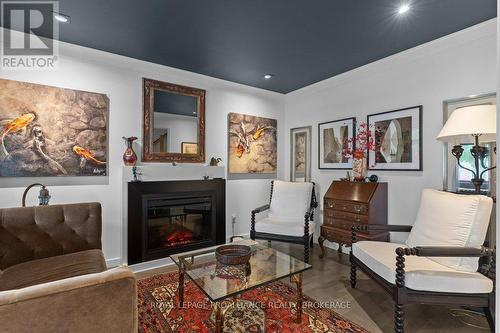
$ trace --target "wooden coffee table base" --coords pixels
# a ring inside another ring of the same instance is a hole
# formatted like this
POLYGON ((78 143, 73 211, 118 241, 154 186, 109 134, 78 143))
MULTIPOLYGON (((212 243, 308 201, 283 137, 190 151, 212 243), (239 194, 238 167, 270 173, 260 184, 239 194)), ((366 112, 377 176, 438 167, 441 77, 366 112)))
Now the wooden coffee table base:
POLYGON ((300 274, 291 275, 290 277, 290 281, 291 283, 295 283, 297 288, 297 301, 296 305, 297 317, 296 319, 297 323, 300 323, 302 319, 303 304, 302 283, 302 273, 298 273, 300 274))
POLYGON ((215 312, 215 332, 217 333, 221 333, 223 332, 224 322, 224 312, 226 311, 223 311, 221 302, 216 302, 212 304, 213 311, 215 312))

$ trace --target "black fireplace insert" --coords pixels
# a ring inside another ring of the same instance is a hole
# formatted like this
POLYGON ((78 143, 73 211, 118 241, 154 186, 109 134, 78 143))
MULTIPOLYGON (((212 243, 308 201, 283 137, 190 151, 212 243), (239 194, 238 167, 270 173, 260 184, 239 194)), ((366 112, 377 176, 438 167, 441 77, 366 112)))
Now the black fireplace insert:
POLYGON ((166 257, 173 254, 225 243, 225 181, 221 179, 188 181, 134 182, 128 183, 128 263, 133 264, 166 257))

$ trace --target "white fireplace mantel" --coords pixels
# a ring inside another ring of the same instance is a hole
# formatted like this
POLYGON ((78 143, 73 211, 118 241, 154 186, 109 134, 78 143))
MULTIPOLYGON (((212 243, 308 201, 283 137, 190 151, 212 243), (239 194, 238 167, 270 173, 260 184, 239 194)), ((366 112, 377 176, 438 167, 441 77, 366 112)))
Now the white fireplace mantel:
MULTIPOLYGON (((178 164, 174 166, 170 164, 144 164, 137 166, 137 172, 141 174, 137 178, 142 181, 158 181, 181 180, 190 180, 203 179, 204 175, 210 178, 225 178, 225 168, 222 166, 212 166, 188 164, 178 164)), ((123 166, 123 180, 125 183, 133 180, 132 170, 132 166, 123 166)))

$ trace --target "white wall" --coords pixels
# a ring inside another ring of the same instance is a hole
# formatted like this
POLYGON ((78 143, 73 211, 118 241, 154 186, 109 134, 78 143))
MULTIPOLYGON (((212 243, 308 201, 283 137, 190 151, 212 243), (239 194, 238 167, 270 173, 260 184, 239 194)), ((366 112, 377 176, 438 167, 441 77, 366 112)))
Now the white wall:
MULTIPOLYGON (((263 116, 277 119, 279 128, 283 126, 284 116, 284 96, 279 94, 163 66, 157 65, 82 47, 61 43, 60 48, 59 69, 52 71, 0 71, 0 78, 24 81, 60 87, 83 90, 107 94, 110 101, 109 128, 109 185, 68 186, 50 186, 52 204, 61 203, 97 201, 103 204, 103 249, 107 259, 118 259, 121 254, 122 155, 125 148, 122 136, 136 136, 142 139, 142 77, 150 78, 207 90, 206 105, 206 149, 207 163, 212 155, 226 160, 226 141, 227 113, 236 112, 263 116)), ((229 237, 231 214, 237 214, 237 233, 249 233, 250 210, 265 203, 269 190, 269 180, 230 180, 227 184, 227 233, 229 237)), ((0 188, 0 207, 19 207, 23 188, 0 188)), ((280 131, 280 136, 278 141, 280 173, 283 169, 284 131, 280 131)), ((37 190, 30 195, 29 202, 35 203, 37 190)))
MULTIPOLYGON (((381 181, 389 183, 389 224, 412 224, 416 214, 421 190, 425 187, 442 188, 443 151, 442 144, 434 140, 442 126, 442 104, 444 100, 476 94, 495 92, 497 88, 496 55, 496 18, 460 32, 445 37, 326 80, 286 95, 286 112, 285 125, 287 133, 290 128, 313 125, 312 179, 319 183, 320 195, 321 199, 332 180, 345 176, 347 171, 317 170, 318 123, 355 116, 360 121, 366 122, 366 115, 423 104, 423 172, 375 171, 381 181)), ((289 165, 290 151, 285 149, 286 170, 285 175, 289 175, 289 165)), ((286 147, 289 147, 289 137, 286 136, 286 147)))

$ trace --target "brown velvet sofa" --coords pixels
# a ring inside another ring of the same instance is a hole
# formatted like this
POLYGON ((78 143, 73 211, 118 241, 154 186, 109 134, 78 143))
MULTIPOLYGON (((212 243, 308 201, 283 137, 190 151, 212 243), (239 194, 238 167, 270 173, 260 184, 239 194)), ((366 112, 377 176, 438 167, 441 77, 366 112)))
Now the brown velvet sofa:
POLYGON ((107 270, 101 247, 101 206, 97 203, 75 204, 0 209, 0 331, 17 333, 32 332, 50 333, 59 332, 137 332, 137 314, 136 283, 134 275, 126 266, 107 270))

